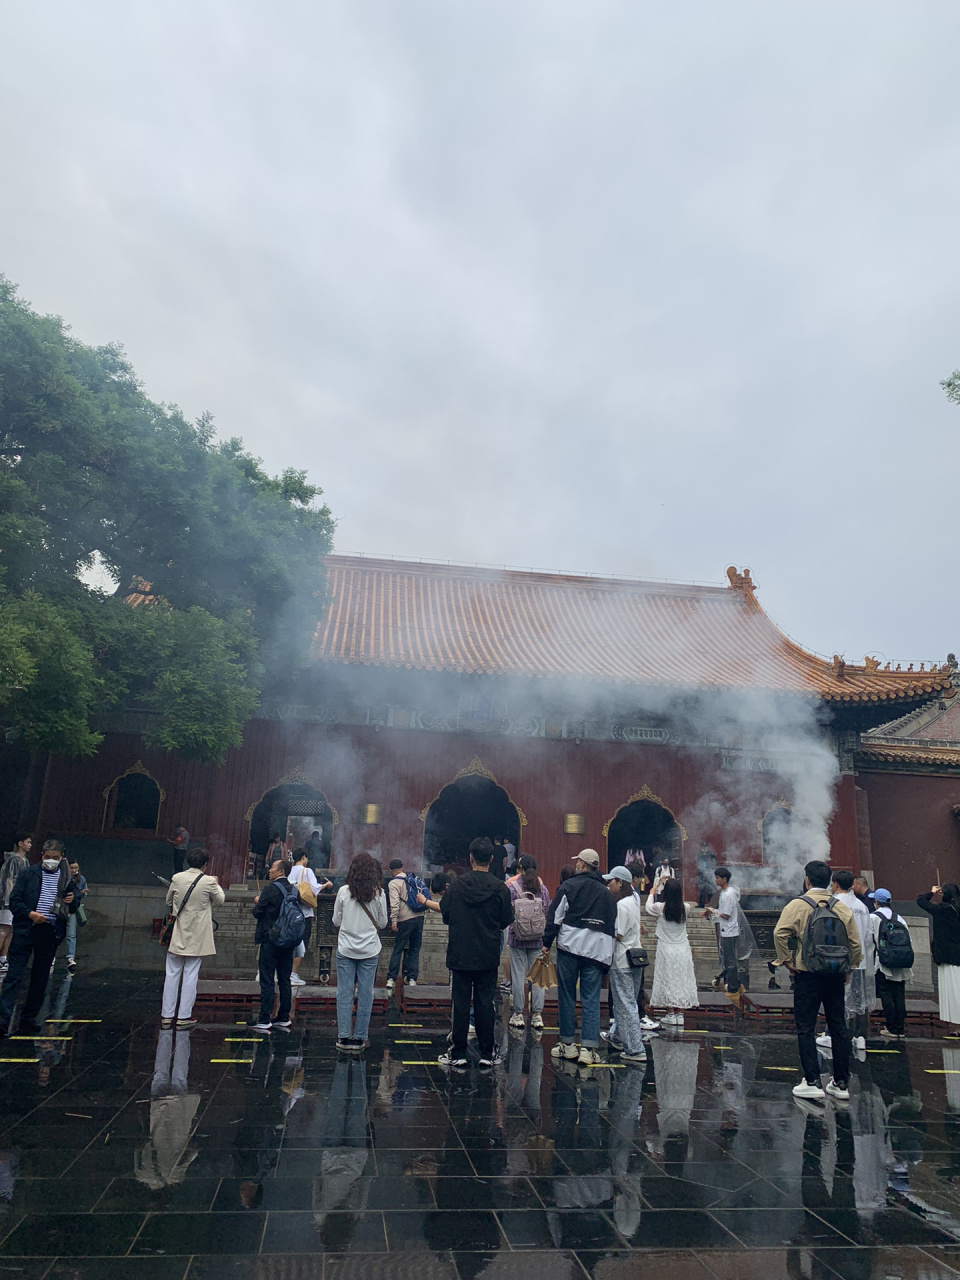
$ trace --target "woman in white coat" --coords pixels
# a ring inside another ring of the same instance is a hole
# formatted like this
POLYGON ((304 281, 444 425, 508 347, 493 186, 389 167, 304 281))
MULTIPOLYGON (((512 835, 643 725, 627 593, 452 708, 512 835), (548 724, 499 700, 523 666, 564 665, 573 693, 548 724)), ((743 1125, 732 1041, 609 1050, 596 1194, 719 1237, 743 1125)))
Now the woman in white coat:
POLYGON ((215 953, 212 913, 213 907, 224 903, 225 895, 215 876, 205 874, 204 869, 210 856, 206 851, 197 849, 186 854, 186 869, 174 875, 165 900, 176 918, 166 961, 166 976, 163 991, 161 1025, 163 1029, 170 1029, 176 1020, 176 1029, 189 1029, 197 1024, 192 1015, 202 958, 215 953))

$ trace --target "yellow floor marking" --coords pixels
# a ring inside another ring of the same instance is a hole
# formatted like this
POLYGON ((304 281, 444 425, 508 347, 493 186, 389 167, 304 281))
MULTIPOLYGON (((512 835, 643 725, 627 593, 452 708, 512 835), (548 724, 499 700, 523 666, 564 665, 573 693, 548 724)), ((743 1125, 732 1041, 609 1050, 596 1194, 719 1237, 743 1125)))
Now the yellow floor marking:
POLYGON ((429 1040, 415 1040, 398 1039, 394 1043, 398 1045, 429 1045, 433 1042, 429 1040))
POLYGON ((895 1055, 899 1056, 899 1051, 895 1050, 868 1049, 864 1052, 874 1054, 880 1054, 895 1055))
POLYGON ((2 1057, 0 1059, 0 1063, 37 1063, 40 1061, 39 1057, 27 1058, 12 1058, 2 1057))
POLYGON ((102 1022, 102 1019, 72 1018, 66 1018, 64 1019, 47 1019, 45 1023, 49 1024, 64 1025, 72 1023, 77 1024, 98 1024, 102 1022))
POLYGON ((14 1035, 6 1038, 11 1041, 26 1041, 35 1042, 39 1041, 60 1043, 72 1040, 72 1036, 49 1035, 31 1036, 14 1035))
POLYGON ((263 1043, 263 1039, 260 1035, 253 1037, 225 1037, 225 1043, 263 1043))
POLYGON ((786 1071, 795 1072, 800 1069, 797 1067, 793 1067, 777 1066, 761 1064, 763 1070, 786 1071))
POLYGON ((716 1050, 724 1050, 731 1049, 735 1046, 725 1045, 710 1045, 709 1048, 716 1050))
POLYGON ((253 1059, 239 1058, 214 1058, 209 1060, 212 1063, 237 1063, 252 1064, 254 1060, 253 1059))
POLYGON ((438 1066, 441 1064, 424 1060, 401 1060, 400 1066, 401 1065, 434 1066, 438 1066))
POLYGON ((960 1070, 925 1069, 927 1074, 956 1074, 960 1075, 960 1070))

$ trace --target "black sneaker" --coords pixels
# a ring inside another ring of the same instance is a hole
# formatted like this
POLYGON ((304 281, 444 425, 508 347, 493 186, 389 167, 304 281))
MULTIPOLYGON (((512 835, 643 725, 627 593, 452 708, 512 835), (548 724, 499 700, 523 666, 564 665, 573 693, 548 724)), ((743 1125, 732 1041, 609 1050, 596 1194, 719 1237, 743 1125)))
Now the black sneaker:
POLYGON ((448 1067, 459 1070, 466 1070, 469 1065, 468 1060, 454 1055, 452 1048, 438 1057, 438 1064, 443 1067, 448 1067))
POLYGON ((348 1052, 353 1049, 353 1042, 351 1038, 343 1037, 345 1038, 338 1038, 336 1042, 336 1049, 339 1051, 348 1052))

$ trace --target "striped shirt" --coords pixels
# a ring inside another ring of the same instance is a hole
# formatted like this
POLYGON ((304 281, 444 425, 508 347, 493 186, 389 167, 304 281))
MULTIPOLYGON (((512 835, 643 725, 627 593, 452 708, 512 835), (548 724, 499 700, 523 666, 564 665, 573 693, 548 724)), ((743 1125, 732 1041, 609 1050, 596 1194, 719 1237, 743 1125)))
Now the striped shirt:
POLYGON ((59 868, 55 872, 42 871, 42 879, 41 890, 36 910, 50 921, 54 919, 53 907, 57 894, 60 876, 59 868))

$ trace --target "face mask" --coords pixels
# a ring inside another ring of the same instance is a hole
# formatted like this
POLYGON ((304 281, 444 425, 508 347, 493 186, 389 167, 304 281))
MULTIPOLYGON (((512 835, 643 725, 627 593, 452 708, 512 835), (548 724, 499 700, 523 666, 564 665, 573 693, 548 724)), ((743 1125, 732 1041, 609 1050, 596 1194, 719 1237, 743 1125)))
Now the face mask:
POLYGON ((49 872, 56 871, 60 865, 58 859, 54 858, 43 858, 42 863, 43 869, 49 872))

